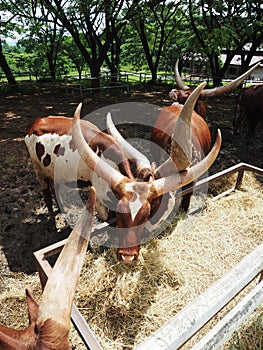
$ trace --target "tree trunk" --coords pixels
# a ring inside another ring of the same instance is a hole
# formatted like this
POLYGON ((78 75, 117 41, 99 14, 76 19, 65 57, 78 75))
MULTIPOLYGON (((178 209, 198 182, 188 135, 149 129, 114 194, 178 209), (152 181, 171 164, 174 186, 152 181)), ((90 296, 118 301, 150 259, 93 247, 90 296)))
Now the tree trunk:
POLYGON ((218 77, 213 77, 213 87, 218 87, 222 85, 222 77, 220 77, 216 76, 218 77))
POLYGON ((92 63, 90 67, 91 79, 91 86, 92 88, 96 88, 100 86, 100 69, 101 65, 96 62, 97 61, 93 60, 93 65, 92 63))
POLYGON ((1 39, 0 42, 0 65, 3 70, 5 74, 9 85, 12 85, 17 86, 17 84, 10 68, 7 62, 4 54, 2 50, 1 39))
POLYGON ((156 83, 157 81, 157 71, 156 67, 152 67, 151 71, 152 79, 151 78, 152 82, 152 83, 156 83))
POLYGON ((54 63, 52 59, 48 59, 49 70, 50 72, 51 80, 54 81, 56 80, 56 64, 54 63))

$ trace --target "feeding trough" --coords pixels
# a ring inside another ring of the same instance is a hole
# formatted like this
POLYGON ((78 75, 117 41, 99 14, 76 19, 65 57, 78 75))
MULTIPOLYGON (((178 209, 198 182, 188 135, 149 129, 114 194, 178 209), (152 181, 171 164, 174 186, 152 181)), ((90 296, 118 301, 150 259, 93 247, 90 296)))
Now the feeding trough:
MULTIPOLYGON (((159 350, 178 349, 184 344, 224 307, 238 294, 260 274, 263 269, 263 244, 259 244, 256 248, 242 259, 227 273, 217 280, 208 288, 178 312, 160 327, 133 348, 139 350, 149 349, 154 350, 159 350)), ((255 285, 241 301, 218 322, 217 325, 193 345, 193 349, 216 349, 224 343, 238 326, 244 321, 263 300, 263 283, 260 278, 259 283, 255 285)), ((244 172, 251 172, 262 175, 263 170, 243 163, 241 163, 197 182, 194 189, 196 189, 235 173, 237 173, 237 178, 233 187, 222 191, 215 199, 219 199, 230 194, 241 186, 244 172)), ((82 339, 87 348, 92 350, 105 349, 95 335, 76 306, 73 306, 72 320, 82 339)), ((65 243, 65 240, 35 252, 41 283, 43 287, 52 269, 48 259, 49 257, 58 253, 62 248, 65 243)), ((105 224, 94 226, 94 231, 98 232, 105 229, 105 224)), ((193 190, 189 187, 185 192, 193 190)))

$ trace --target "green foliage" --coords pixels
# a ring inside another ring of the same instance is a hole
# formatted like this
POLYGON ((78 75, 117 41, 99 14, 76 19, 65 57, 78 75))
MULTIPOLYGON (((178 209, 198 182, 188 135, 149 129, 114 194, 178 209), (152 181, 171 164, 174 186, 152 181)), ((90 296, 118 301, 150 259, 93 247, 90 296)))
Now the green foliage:
MULTIPOLYGON (((23 1, 11 0, 2 0, 0 4, 0 31, 2 48, 8 63, 13 71, 26 70, 48 73, 57 77, 60 72, 68 72, 74 68, 80 76, 84 68, 88 67, 93 74, 97 74, 102 66, 108 67, 112 72, 120 65, 128 65, 136 70, 148 69, 156 77, 157 70, 173 68, 175 60, 179 57, 190 62, 197 58, 203 62, 202 67, 204 71, 210 70, 214 76, 220 76, 224 74, 230 61, 234 54, 242 52, 243 45, 251 41, 253 50, 259 46, 263 39, 262 26, 261 0, 226 0, 222 1, 210 0, 187 0, 177 1, 153 0, 147 1, 125 0, 121 1, 87 0, 72 0, 65 2, 50 0, 23 1), (15 38, 23 36, 14 48, 5 43, 5 38, 11 37, 15 38), (224 65, 219 59, 223 49, 227 51, 227 61, 224 65)), ((249 65, 253 51, 245 63, 249 65)))

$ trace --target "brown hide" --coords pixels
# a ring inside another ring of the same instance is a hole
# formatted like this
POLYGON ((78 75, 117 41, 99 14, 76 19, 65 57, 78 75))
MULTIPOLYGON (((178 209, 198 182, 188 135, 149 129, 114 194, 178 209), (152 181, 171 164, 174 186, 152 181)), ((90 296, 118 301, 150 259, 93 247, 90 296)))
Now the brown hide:
MULTIPOLYGON (((152 131, 151 140, 158 145, 169 154, 170 147, 171 143, 171 136, 179 114, 182 109, 182 105, 176 104, 165 108, 161 111, 159 116, 152 131)), ((195 112, 193 112, 191 125, 193 138, 194 147, 200 150, 205 155, 207 155, 210 149, 211 139, 209 127, 202 117, 201 117, 195 112)))
MULTIPOLYGON (((196 103, 194 108, 195 112, 201 116, 205 119, 207 115, 208 111, 207 100, 206 98, 199 97, 199 98, 196 103)), ((193 91, 195 89, 189 89, 185 90, 175 90, 176 92, 177 98, 177 102, 180 104, 184 104, 189 96, 193 91)))
POLYGON ((238 127, 239 128, 242 123, 247 123, 247 142, 252 137, 255 132, 257 125, 263 125, 263 85, 253 85, 249 87, 241 90, 237 98, 237 104, 240 108, 240 115, 237 119, 236 116, 233 121, 233 125, 237 131, 238 127))
POLYGON ((23 330, 17 330, 7 327, 0 325, 0 350, 32 350, 37 349, 37 339, 38 341, 36 330, 35 332, 36 327, 36 323, 38 314, 38 305, 33 296, 27 289, 26 292, 26 298, 28 310, 29 320, 29 324, 27 328, 23 330))
MULTIPOLYGON (((130 178, 133 178, 132 171, 131 173, 130 165, 118 143, 108 134, 104 133, 93 124, 86 120, 82 120, 81 125, 84 137, 89 142, 89 146, 95 151, 99 148, 101 153, 108 149, 111 149, 111 153, 113 156, 113 161, 117 164, 119 168, 122 173, 130 178)), ((45 134, 56 134, 61 136, 64 135, 72 135, 73 118, 68 117, 52 116, 43 118, 39 118, 32 122, 27 132, 27 136, 34 134, 38 136, 41 136, 45 134)), ((76 148, 73 141, 72 143, 72 149, 76 148)))
MULTIPOLYGON (((37 322, 39 308, 32 294, 26 289, 26 298, 28 307, 29 321, 28 327, 23 330, 17 330, 0 325, 0 349, 3 350, 71 350, 71 346, 69 345, 68 336, 69 329, 65 327, 55 320, 53 319, 48 319, 43 322, 37 322)), ((62 298, 60 302, 64 302, 62 298)), ((52 296, 51 299, 51 304, 52 302, 52 296)))
MULTIPOLYGON (((174 105, 164 108, 161 112, 156 122, 151 135, 151 140, 158 145, 165 151, 169 154, 171 146, 171 137, 173 130, 178 118, 179 113, 183 106, 178 104, 174 104, 174 105)), ((194 111, 193 111, 191 123, 192 133, 192 156, 191 165, 195 164, 201 161, 204 156, 207 155, 210 149, 211 139, 210 131, 208 126, 204 119, 194 111)), ((182 198, 181 209, 186 212, 188 211, 192 194, 193 193, 189 193, 182 198)), ((160 157, 160 153, 155 160, 158 164, 160 157)))

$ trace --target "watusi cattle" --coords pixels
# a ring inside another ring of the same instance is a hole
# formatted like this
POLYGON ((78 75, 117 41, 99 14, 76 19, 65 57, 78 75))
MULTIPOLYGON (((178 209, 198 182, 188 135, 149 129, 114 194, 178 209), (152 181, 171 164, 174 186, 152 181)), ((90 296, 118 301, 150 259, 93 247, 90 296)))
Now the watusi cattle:
MULTIPOLYGON (((109 135, 103 133, 90 123, 80 120, 81 105, 78 106, 73 119, 52 117, 39 120, 32 126, 26 138, 26 143, 37 174, 41 181, 42 186, 47 190, 47 185, 55 181, 61 182, 73 181, 74 175, 79 181, 91 183, 96 189, 98 198, 101 204, 115 212, 116 220, 116 229, 119 240, 117 255, 119 261, 128 264, 136 261, 139 254, 140 244, 146 229, 151 232, 152 226, 157 225, 168 216, 172 209, 172 195, 166 208, 162 208, 161 216, 159 209, 162 197, 185 186, 201 176, 212 164, 216 158, 221 146, 221 136, 219 130, 214 146, 205 158, 190 166, 192 155, 191 123, 193 108, 198 97, 206 83, 202 83, 191 95, 185 105, 175 110, 177 121, 171 133, 171 148, 169 153, 172 157, 154 171, 146 157, 143 163, 138 160, 138 154, 128 155, 131 160, 135 160, 137 167, 137 176, 139 180, 135 179, 129 167, 129 162, 123 151, 122 146, 109 135), (63 151, 58 151, 59 144, 63 151), (58 177, 53 175, 58 172, 58 177), (154 178, 157 173, 159 178, 154 178), (65 125, 61 126, 65 120, 65 125), (48 162, 44 161, 48 157, 48 162)), ((201 141, 203 137, 202 131, 198 137, 201 141)), ((104 216, 103 220, 108 220, 104 216)))
POLYGON ((247 128, 247 145, 255 132, 257 125, 263 125, 263 84, 260 85, 253 85, 247 88, 242 89, 239 93, 237 99, 235 111, 235 116, 233 120, 233 126, 236 132, 242 123, 246 124, 247 128), (237 108, 238 104, 240 109, 240 113, 239 117, 236 116, 237 108))
MULTIPOLYGON (((48 210, 51 214, 53 213, 52 202, 52 195, 55 191, 54 185, 67 184, 73 184, 74 187, 76 180, 79 187, 90 187, 92 178, 92 183, 97 190, 96 208, 102 220, 106 220, 108 216, 108 211, 98 198, 103 198, 105 191, 100 180, 93 172, 88 169, 83 161, 82 161, 72 137, 73 118, 54 116, 36 119, 30 126, 25 138, 25 142, 37 177, 40 183, 48 210)), ((85 120, 81 120, 82 130, 85 138, 89 143, 90 147, 107 161, 118 167, 119 171, 129 178, 134 178, 127 158, 117 142, 109 135, 102 132, 93 124, 85 120)))
MULTIPOLYGON (((178 171, 183 170, 189 166, 199 162, 209 153, 211 141, 211 136, 209 128, 204 119, 193 110, 191 122, 186 129, 184 124, 179 129, 178 117, 184 106, 176 103, 171 106, 162 109, 155 123, 151 136, 151 142, 159 146, 159 153, 154 146, 152 153, 154 160, 154 165, 159 164, 158 169, 153 169, 153 174, 154 178, 158 178, 161 176, 166 176, 168 169, 170 173, 174 171, 174 166, 176 166, 178 171), (184 140, 191 140, 188 149, 188 155, 181 151, 181 147, 184 143, 184 140), (163 159, 164 155, 163 151, 171 156, 165 163, 163 159), (173 146, 175 140, 177 140, 177 147, 173 146), (168 162, 171 168, 169 169, 168 162), (164 162, 161 166, 160 163, 164 162)), ((145 168, 150 169, 151 165, 146 157, 131 146, 120 134, 113 124, 110 116, 107 116, 107 121, 108 131, 121 145, 130 160, 136 161, 138 162, 137 167, 142 169, 145 168)), ((181 209, 186 212, 188 210, 192 193, 183 196, 181 204, 181 209)))
MULTIPOLYGON (((191 133, 191 145, 189 145, 189 154, 185 160, 180 159, 181 150, 179 149, 176 153, 174 150, 174 157, 173 161, 180 171, 180 167, 183 163, 187 167, 198 163, 209 153, 211 141, 211 134, 208 126, 204 119, 193 110, 192 115, 191 123, 188 130, 189 134, 191 133)), ((189 136, 190 135, 184 135, 181 131, 175 136, 172 131, 177 127, 178 116, 183 108, 183 105, 177 104, 172 104, 174 105, 162 109, 153 129, 151 137, 151 141, 158 145, 163 150, 168 153, 173 148, 172 144, 175 137, 180 140, 189 136)), ((186 213, 189 207, 192 193, 191 192, 182 197, 181 207, 186 213)), ((161 154, 155 154, 155 161, 158 165, 158 159, 162 158, 161 154)), ((163 166, 162 164, 156 171, 156 176, 159 176, 157 172, 161 173, 163 166)), ((170 162, 169 158, 166 162, 170 162)))
POLYGON ((91 232, 93 222, 95 199, 95 191, 92 187, 87 207, 83 210, 82 214, 78 222, 72 231, 63 249, 58 258, 44 289, 40 304, 38 305, 32 294, 26 289, 26 297, 28 308, 29 320, 29 324, 27 328, 23 330, 17 330, 1 325, 0 326, 0 350, 69 350, 72 348, 70 344, 68 336, 70 328, 70 323, 71 311, 76 288, 81 271, 91 232))
MULTIPOLYGON (((208 112, 207 99, 210 97, 218 96, 223 94, 228 93, 236 88, 259 66, 261 62, 259 62, 256 64, 246 72, 241 75, 234 80, 227 84, 222 86, 210 89, 204 89, 201 93, 199 98, 196 103, 195 107, 195 111, 204 118, 206 118, 208 112)), ((172 89, 169 93, 169 97, 176 102, 181 103, 179 104, 184 104, 188 97, 194 90, 185 85, 179 73, 178 65, 179 61, 177 59, 175 66, 174 73, 175 71, 175 80, 179 88, 180 89, 172 89)))

